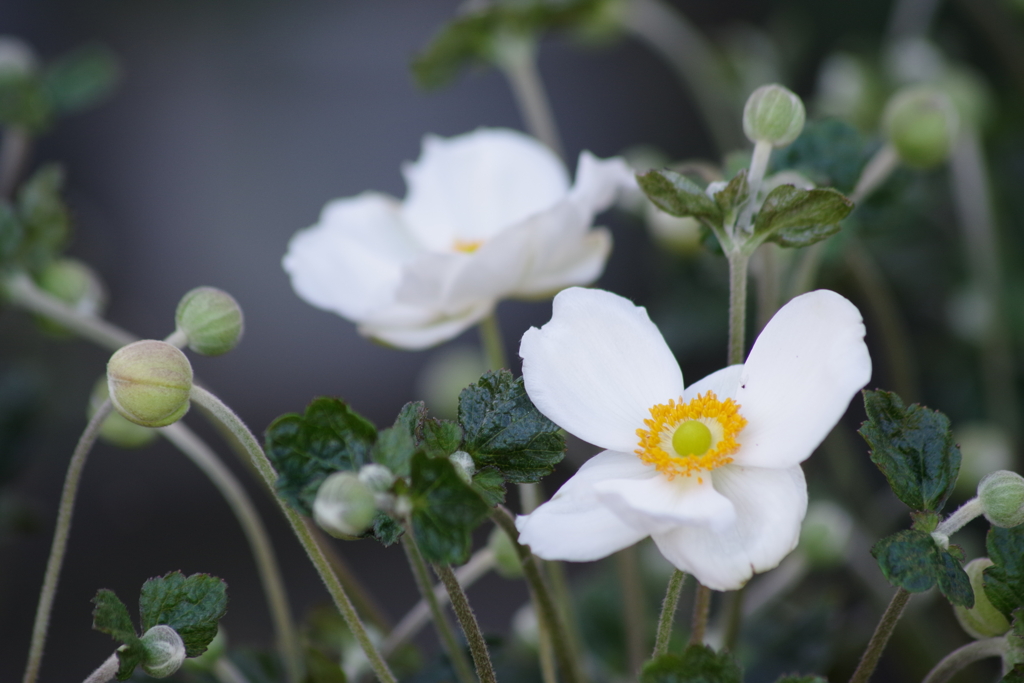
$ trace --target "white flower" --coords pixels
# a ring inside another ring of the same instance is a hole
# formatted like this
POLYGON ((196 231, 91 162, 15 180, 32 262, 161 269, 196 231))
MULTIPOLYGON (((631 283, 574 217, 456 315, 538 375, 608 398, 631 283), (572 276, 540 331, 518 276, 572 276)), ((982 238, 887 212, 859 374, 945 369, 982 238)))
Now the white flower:
POLYGON ((426 136, 420 160, 402 168, 409 191, 404 201, 373 191, 327 203, 317 224, 294 235, 283 263, 297 293, 307 302, 356 322, 361 333, 401 348, 422 349, 452 338, 490 314, 500 298, 512 297, 530 298, 548 296, 568 286, 593 282, 601 273, 612 243, 607 229, 590 229, 595 214, 612 205, 620 189, 636 184, 631 171, 621 159, 600 160, 586 152, 581 154, 574 186, 558 157, 535 139, 512 130, 482 129, 449 139, 426 136))
POLYGON ((587 462, 545 505, 517 520, 521 540, 543 559, 585 561, 600 559, 650 535, 670 563, 716 591, 740 588, 753 574, 773 568, 796 546, 807 505, 806 485, 799 463, 808 457, 844 413, 854 393, 866 384, 872 371, 861 316, 851 303, 833 291, 816 291, 793 299, 774 316, 756 341, 745 364, 727 367, 684 389, 683 377, 675 358, 644 309, 605 291, 571 288, 555 297, 551 322, 525 332, 520 350, 527 393, 542 413, 577 437, 605 449, 587 462))

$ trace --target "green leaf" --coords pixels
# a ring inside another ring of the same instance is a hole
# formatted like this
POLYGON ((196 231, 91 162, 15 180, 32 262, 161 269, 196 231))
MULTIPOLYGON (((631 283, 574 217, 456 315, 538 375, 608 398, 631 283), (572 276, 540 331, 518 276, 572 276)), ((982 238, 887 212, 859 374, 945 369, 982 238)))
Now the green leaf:
POLYGON ((306 659, 307 679, 308 683, 347 683, 347 679, 345 674, 338 662, 333 660, 319 650, 312 647, 306 647, 306 659))
POLYGON ((54 258, 65 245, 70 235, 70 216, 61 196, 63 184, 63 170, 57 164, 49 164, 39 169, 21 186, 17 194, 17 211, 24 229, 24 237, 21 256, 22 264, 32 270, 37 270, 54 258))
POLYGON ((416 541, 425 557, 432 562, 447 564, 457 564, 465 562, 468 558, 471 547, 471 533, 488 515, 490 508, 477 492, 463 481, 449 460, 440 458, 432 458, 419 451, 413 456, 412 463, 410 496, 413 502, 412 527, 416 541))
POLYGON ((1011 528, 991 527, 987 535, 986 544, 988 555, 994 564, 984 570, 983 579, 985 592, 991 603, 1010 620, 1014 611, 1024 605, 1024 525, 1011 528))
POLYGON ((1024 664, 1018 664, 1001 679, 999 683, 1024 683, 1024 664))
POLYGON ((374 521, 373 535, 380 543, 386 547, 391 545, 397 541, 404 532, 403 526, 384 513, 380 511, 374 521))
POLYGON ((40 133, 48 127, 52 119, 51 106, 35 75, 8 71, 0 75, 0 125, 23 128, 33 133, 40 133))
POLYGON ((838 232, 840 223, 854 208, 854 203, 835 190, 827 188, 804 190, 791 185, 781 185, 772 190, 765 199, 755 219, 754 234, 768 238, 785 247, 806 246, 838 232))
POLYGON ((225 614, 227 605, 226 584, 223 580, 206 574, 194 574, 186 578, 181 572, 175 571, 164 576, 147 580, 143 585, 140 597, 140 613, 144 632, 159 624, 165 624, 175 629, 182 638, 186 649, 186 656, 192 658, 202 654, 216 635, 219 621, 225 614))
POLYGON ((806 226, 799 228, 781 229, 769 236, 766 241, 773 242, 784 248, 803 248, 824 240, 840 232, 841 226, 837 224, 823 225, 806 226))
POLYGON ((871 459, 884 474, 897 497, 914 511, 940 511, 953 490, 960 466, 961 455, 952 435, 948 418, 940 412, 931 410, 916 404, 906 407, 895 393, 881 391, 863 391, 868 420, 861 425, 859 432, 871 448, 871 459))
POLYGON ((819 186, 833 186, 841 192, 847 193, 853 190, 865 165, 874 153, 873 143, 869 143, 855 128, 837 119, 827 119, 818 121, 808 121, 799 137, 788 147, 775 151, 772 156, 772 171, 793 170, 802 173, 819 186))
POLYGON ((319 397, 311 402, 303 415, 289 414, 280 417, 272 423, 265 433, 265 451, 279 473, 277 484, 278 493, 299 512, 310 516, 317 489, 326 477, 337 471, 356 471, 370 461, 370 453, 376 438, 376 427, 336 398, 319 397))
POLYGON ((660 209, 671 215, 680 217, 689 216, 706 221, 717 227, 721 227, 723 220, 723 212, 718 203, 708 197, 702 189, 682 174, 669 170, 653 170, 646 173, 637 175, 638 184, 650 200, 660 209))
POLYGON ((479 469, 495 466, 509 483, 535 483, 553 471, 555 465, 563 459, 565 448, 565 439, 559 427, 541 414, 532 403, 526 393, 522 378, 514 379, 508 370, 487 373, 475 384, 463 390, 459 399, 459 418, 464 436, 463 450, 470 454, 479 469))
POLYGON ((504 476, 494 467, 487 467, 476 472, 472 481, 472 486, 482 497, 489 507, 493 507, 504 502, 505 498, 504 476))
POLYGON ((42 75, 42 87, 54 109, 63 113, 79 111, 97 104, 111 92, 119 79, 120 71, 117 60, 111 51, 101 46, 93 45, 80 48, 63 56, 48 66, 42 75))
POLYGON ((371 457, 373 461, 390 469, 396 476, 403 477, 409 476, 410 460, 416 448, 414 441, 414 434, 426 411, 423 402, 410 402, 403 407, 393 427, 381 431, 371 451, 371 457))
POLYGON ((735 213, 749 197, 749 185, 747 179, 747 169, 743 168, 737 173, 723 189, 714 194, 714 201, 720 210, 725 223, 730 224, 735 223, 735 213))
POLYGON ((462 428, 455 421, 426 418, 420 424, 418 435, 418 445, 424 452, 433 457, 442 457, 446 458, 459 449, 463 438, 462 428))
POLYGON ((969 608, 974 605, 974 597, 968 576, 958 561, 948 552, 940 548, 929 534, 911 529, 898 532, 877 542, 871 550, 872 555, 876 558, 883 573, 889 582, 910 592, 924 592, 937 583, 941 592, 954 604, 969 608))
POLYGON ((639 683, 742 683, 742 669, 729 652, 716 653, 707 646, 691 645, 686 648, 681 656, 673 654, 663 655, 646 663, 639 678, 639 683))
POLYGON ((96 606, 93 612, 93 628, 108 635, 125 646, 117 651, 119 666, 116 677, 121 681, 129 679, 136 668, 146 660, 146 653, 140 639, 136 633, 126 606, 111 590, 100 589, 92 600, 96 606))

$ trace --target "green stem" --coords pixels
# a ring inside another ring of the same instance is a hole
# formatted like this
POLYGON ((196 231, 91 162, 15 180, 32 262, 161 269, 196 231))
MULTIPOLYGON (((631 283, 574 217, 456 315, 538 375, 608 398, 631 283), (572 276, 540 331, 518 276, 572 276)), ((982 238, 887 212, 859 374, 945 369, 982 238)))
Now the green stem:
POLYGON ((733 252, 728 258, 730 278, 729 340, 728 345, 728 365, 742 364, 745 357, 745 335, 747 288, 747 268, 750 257, 738 252, 733 252))
POLYGON ((942 659, 927 675, 921 683, 945 683, 961 670, 972 663, 988 657, 1002 656, 1006 651, 1007 644, 1005 636, 974 641, 955 650, 942 659))
POLYGON ((623 604, 623 608, 628 666, 627 675, 637 676, 644 661, 647 647, 647 617, 636 547, 632 546, 620 551, 615 555, 623 604))
POLYGON ((582 638, 579 632, 577 615, 572 600, 565 569, 565 563, 558 561, 551 561, 539 560, 542 574, 547 576, 552 595, 566 630, 566 636, 570 650, 570 654, 574 661, 579 661, 582 648, 582 638))
POLYGON ((73 452, 67 471, 59 506, 56 527, 35 617, 26 669, 22 679, 23 683, 33 683, 37 680, 57 586, 67 544, 73 513, 74 504, 83 469, 88 455, 97 438, 101 425, 113 408, 108 398, 99 408, 87 424, 73 452))
POLYGON ((536 53, 537 49, 536 39, 532 35, 504 33, 496 42, 497 62, 509 81, 514 97, 527 131, 546 145, 556 154, 564 159, 564 151, 553 112, 537 67, 536 53))
POLYGON ((655 646, 651 658, 656 658, 668 653, 669 644, 679 600, 687 576, 683 571, 675 570, 670 578, 663 602, 657 630, 655 646))
POLYGON ((493 371, 508 367, 507 354, 495 311, 479 322, 479 330, 488 368, 493 371))
MULTIPOLYGON (((346 592, 317 543, 309 532, 301 516, 283 501, 279 496, 274 496, 303 547, 309 556, 349 628, 361 646, 379 680, 385 683, 396 683, 396 679, 367 633, 346 592)), ((247 451, 254 466, 269 490, 274 491, 278 475, 253 435, 237 415, 214 395, 200 387, 193 385, 191 399, 205 410, 215 423, 223 425, 232 435, 235 441, 247 451)))
POLYGON ((109 657, 82 682, 84 683, 106 683, 115 679, 118 670, 120 666, 120 661, 116 651, 109 657))
POLYGON ((278 647, 285 663, 288 682, 299 683, 305 674, 296 629, 290 613, 287 593, 269 536, 255 507, 242 485, 234 475, 217 456, 214 451, 183 423, 179 422, 160 429, 161 433, 196 465, 211 481, 228 503, 245 534, 258 569, 276 633, 278 647))
POLYGON ((689 641, 689 645, 699 645, 703 644, 710 611, 711 593, 711 589, 703 585, 698 582, 696 588, 691 626, 691 631, 689 641))
POLYGON ((735 591, 729 593, 726 612, 726 620, 725 633, 723 641, 723 647, 728 650, 735 652, 742 624, 744 599, 747 585, 746 583, 744 586, 735 591))
POLYGON ((425 561, 413 537, 411 528, 407 525, 401 540, 417 585, 422 597, 429 607, 435 629, 450 660, 458 678, 461 683, 475 683, 475 677, 462 649, 433 589, 432 581, 425 561))
POLYGON ((434 570, 447 590, 453 608, 468 642, 478 677, 481 683, 496 683, 496 677, 485 640, 475 616, 464 591, 454 573, 449 565, 440 565, 434 564, 434 570))
POLYGON ((753 213, 758 207, 758 197, 768 165, 773 147, 769 142, 760 141, 755 143, 748 178, 748 185, 749 191, 748 198, 740 213, 732 237, 742 242, 744 238, 753 232, 751 224, 753 213))
POLYGON ((888 642, 898 621, 902 614, 912 594, 900 587, 896 592, 881 618, 855 671, 851 677, 849 683, 867 683, 875 669, 882 653, 888 642))
POLYGON ((512 541, 524 569, 524 576, 530 587, 533 600, 538 612, 539 619, 546 624, 550 634, 550 639, 563 676, 566 683, 581 683, 585 680, 579 663, 574 656, 564 623, 560 615, 556 604, 544 581, 536 560, 528 548, 518 543, 518 532, 514 519, 507 509, 499 505, 492 512, 492 520, 507 533, 512 541))

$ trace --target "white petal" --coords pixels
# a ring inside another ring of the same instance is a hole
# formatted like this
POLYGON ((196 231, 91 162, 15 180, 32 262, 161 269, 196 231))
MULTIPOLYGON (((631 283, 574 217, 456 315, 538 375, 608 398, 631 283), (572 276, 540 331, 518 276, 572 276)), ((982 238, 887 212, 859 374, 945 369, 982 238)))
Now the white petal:
POLYGON ((718 530, 699 526, 681 526, 669 532, 651 535, 662 553, 676 568, 692 574, 704 585, 715 590, 734 590, 740 588, 755 573, 774 568, 796 546, 807 503, 806 485, 799 465, 786 469, 745 468, 729 465, 715 470, 712 474, 714 487, 734 504, 737 522, 732 527, 718 530))
POLYGON ((744 366, 744 372, 735 399, 748 423, 738 438, 741 445, 734 458, 737 464, 762 467, 790 467, 807 459, 845 412, 853 395, 870 380, 871 360, 863 339, 865 332, 859 310, 842 296, 828 290, 819 290, 794 298, 773 317, 756 341, 744 366))
POLYGON ((705 394, 709 391, 713 392, 719 400, 735 397, 736 392, 739 387, 744 365, 732 365, 717 371, 705 377, 692 385, 687 386, 683 397, 685 401, 689 401, 701 394, 705 394))
POLYGON ((403 168, 408 188, 403 214, 413 233, 424 247, 437 251, 450 251, 456 240, 469 241, 487 240, 502 230, 556 203, 566 195, 569 185, 567 172, 558 157, 539 141, 516 131, 504 129, 479 129, 471 133, 447 139, 431 136, 425 137, 420 160, 403 168))
POLYGON ((510 295, 525 298, 547 297, 567 287, 591 284, 601 276, 612 248, 612 238, 608 229, 598 228, 589 232, 580 240, 562 250, 555 259, 556 252, 548 252, 534 262, 534 268, 510 295))
POLYGON ((599 159, 585 150, 580 155, 577 166, 575 181, 570 193, 570 198, 586 209, 591 216, 610 207, 620 193, 638 189, 634 172, 622 158, 599 159))
POLYGON ((610 480, 620 481, 652 478, 658 475, 653 468, 643 464, 634 454, 603 451, 587 461, 573 477, 569 479, 549 501, 540 506, 531 514, 518 517, 519 541, 529 546, 535 555, 549 560, 590 561, 605 557, 635 543, 649 534, 627 524, 609 509, 599 502, 593 486, 600 482, 610 480))
POLYGON ((719 530, 732 526, 736 518, 736 513, 731 502, 715 490, 709 472, 701 476, 678 476, 670 481, 662 475, 642 480, 609 480, 594 484, 598 499, 633 527, 648 534, 663 533, 682 525, 694 525, 719 530))
POLYGON ((399 304, 381 310, 369 320, 359 326, 360 333, 366 336, 372 337, 388 345, 408 350, 420 350, 431 347, 454 338, 480 321, 492 312, 493 306, 486 302, 481 302, 476 305, 454 314, 440 314, 425 308, 420 309, 399 304))
POLYGON ((638 446, 636 430, 642 428, 652 406, 682 397, 683 390, 682 373, 666 343, 644 309, 619 296, 600 290, 569 288, 554 297, 552 320, 539 329, 533 327, 524 334, 520 348, 525 386, 532 401, 544 415, 579 438, 605 449, 629 453, 638 446))

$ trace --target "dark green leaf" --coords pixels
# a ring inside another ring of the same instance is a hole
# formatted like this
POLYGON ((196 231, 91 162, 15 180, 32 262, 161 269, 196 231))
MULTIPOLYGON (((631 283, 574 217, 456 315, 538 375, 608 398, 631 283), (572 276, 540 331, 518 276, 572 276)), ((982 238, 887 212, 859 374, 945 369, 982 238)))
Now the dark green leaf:
POLYGON ((819 186, 833 186, 841 192, 847 193, 853 190, 865 165, 874 152, 873 143, 869 143, 854 127, 834 118, 818 121, 808 121, 799 137, 787 148, 776 150, 772 156, 772 171, 793 170, 802 173, 819 186))
POLYGON ((146 661, 147 655, 141 643, 130 646, 122 650, 120 649, 116 652, 119 662, 119 667, 116 673, 116 679, 119 681, 125 681, 131 678, 136 668, 141 665, 146 661))
POLYGON ((333 660, 317 649, 308 646, 306 650, 306 657, 307 679, 308 683, 347 683, 347 678, 339 663, 333 660))
POLYGON ((481 496, 490 507, 503 503, 505 499, 505 495, 504 478, 496 468, 491 467, 487 467, 476 472, 472 481, 472 486, 481 496))
POLYGON ((105 48, 95 45, 81 48, 63 56, 47 67, 42 77, 42 86, 54 108, 60 112, 72 112, 82 110, 94 105, 107 96, 113 89, 119 77, 119 69, 117 61, 112 52, 105 48))
POLYGON ((785 247, 806 246, 839 231, 838 223, 853 210, 854 203, 838 192, 829 188, 804 190, 791 185, 780 185, 769 193, 757 214, 754 225, 754 234, 772 239, 785 247))
POLYGON ((419 452, 413 456, 410 493, 413 503, 412 526, 416 541, 425 557, 432 562, 446 564, 457 564, 465 562, 468 558, 471 547, 471 533, 487 516, 490 508, 476 491, 464 482, 448 459, 433 458, 419 452))
POLYGON ((862 424, 859 432, 871 448, 871 459, 884 474, 897 497, 914 511, 940 511, 953 490, 959 470, 961 457, 952 435, 948 418, 938 411, 933 411, 916 404, 906 407, 896 394, 882 391, 864 391, 864 399, 868 420, 862 424))
POLYGON ((654 170, 647 173, 637 175, 637 180, 640 187, 651 201, 662 210, 674 216, 689 216, 706 221, 719 228, 722 224, 723 212, 719 205, 707 196, 702 189, 682 174, 669 170, 654 170))
POLYGON ((415 449, 414 434, 420 421, 426 413, 422 402, 407 403, 400 412, 393 427, 381 431, 371 451, 371 457, 373 461, 390 469, 396 476, 403 477, 409 476, 410 460, 415 449))
POLYGON ((784 248, 803 248, 824 240, 840 232, 841 226, 837 224, 826 225, 806 226, 801 228, 781 229, 769 236, 766 241, 775 243, 784 248))
POLYGON ((280 417, 272 423, 265 433, 265 451, 279 473, 277 485, 279 494, 296 509, 306 515, 311 515, 317 489, 326 477, 337 471, 357 471, 370 461, 370 452, 376 438, 376 430, 373 425, 352 410, 343 402, 335 398, 320 397, 311 402, 303 415, 289 414, 280 417))
POLYGON ((673 654, 664 655, 649 661, 644 666, 639 679, 639 683, 742 683, 742 669, 729 652, 716 653, 707 646, 691 645, 686 648, 681 656, 673 654))
POLYGON ((0 75, 0 125, 22 128, 34 133, 42 132, 50 123, 52 118, 51 107, 37 78, 30 74, 9 71, 0 75))
POLYGON ((1024 683, 1024 664, 1018 664, 1001 679, 999 683, 1024 683))
POLYGON ((1010 620, 1014 611, 1024 605, 1024 525, 1011 528, 991 527, 986 540, 988 555, 994 564, 984 570, 983 579, 985 592, 991 603, 1010 620))
POLYGON ((462 441, 462 428, 456 423, 449 420, 438 420, 431 418, 426 418, 420 424, 419 438, 418 445, 429 455, 433 457, 447 457, 459 449, 462 441))
POLYGON ((827 679, 823 677, 812 675, 807 676, 793 675, 787 675, 778 679, 775 683, 828 683, 827 679))
POLYGON ((383 512, 379 512, 374 521, 373 534, 376 539, 386 547, 391 545, 399 539, 404 531, 403 527, 389 516, 383 512))
POLYGON ((494 465, 509 483, 535 483, 551 472, 564 455, 565 439, 559 427, 542 415, 532 403, 526 393, 522 378, 514 379, 508 370, 487 373, 475 384, 463 390, 459 399, 459 418, 465 439, 463 449, 471 455, 479 469, 494 465))
POLYGON ((935 530, 941 521, 941 515, 935 512, 921 511, 912 511, 911 516, 913 523, 913 529, 929 534, 935 530))
POLYGON ((914 530, 905 530, 882 539, 875 544, 871 551, 889 582, 910 592, 924 592, 937 583, 941 592, 954 604, 970 608, 974 603, 974 597, 968 576, 958 561, 948 552, 940 548, 929 534, 914 530))
POLYGON ((731 225, 735 220, 735 213, 747 199, 749 194, 749 185, 747 179, 747 171, 744 167, 728 183, 724 188, 714 194, 714 201, 720 210, 725 222, 731 225))
POLYGON ((93 629, 107 634, 120 643, 131 645, 140 642, 127 608, 113 592, 107 589, 100 589, 91 601, 96 605, 93 611, 93 629))
POLYGON ((23 247, 21 257, 23 265, 32 270, 37 270, 53 258, 65 246, 70 234, 70 217, 61 195, 63 184, 63 170, 57 165, 51 164, 41 168, 20 187, 17 196, 17 211, 24 229, 23 247))
POLYGON ((197 657, 204 652, 217 633, 219 620, 224 616, 227 607, 226 584, 221 579, 205 574, 195 574, 186 578, 181 572, 174 571, 164 576, 147 580, 143 585, 140 597, 140 613, 144 632, 159 624, 165 624, 175 629, 184 641, 187 657, 197 657))

